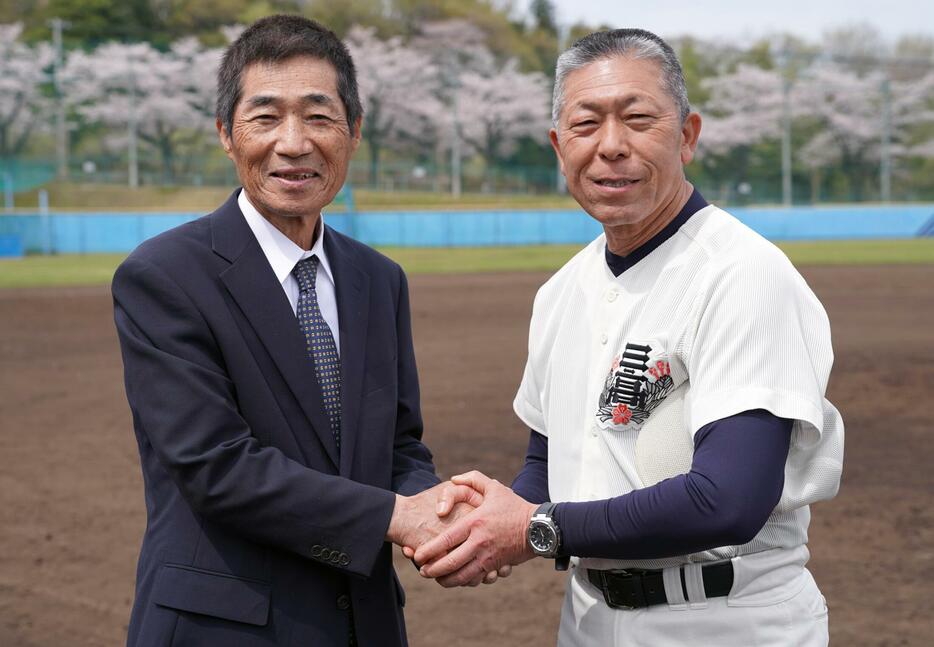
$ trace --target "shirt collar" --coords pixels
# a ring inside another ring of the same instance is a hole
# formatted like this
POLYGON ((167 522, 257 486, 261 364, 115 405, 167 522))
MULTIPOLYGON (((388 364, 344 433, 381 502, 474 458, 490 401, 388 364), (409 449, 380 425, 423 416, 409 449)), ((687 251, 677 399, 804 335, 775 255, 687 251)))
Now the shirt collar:
POLYGON ((640 261, 674 235, 688 220, 692 215, 709 205, 697 189, 694 189, 688 200, 673 220, 660 231, 642 245, 625 256, 614 254, 606 247, 605 252, 606 263, 613 274, 617 277, 640 261))
POLYGON ((284 283, 294 268, 297 262, 315 255, 330 281, 334 283, 333 275, 325 251, 324 245, 325 229, 323 212, 320 216, 319 232, 311 249, 305 251, 286 236, 257 211, 249 200, 245 191, 241 189, 238 199, 238 205, 280 283, 284 283))

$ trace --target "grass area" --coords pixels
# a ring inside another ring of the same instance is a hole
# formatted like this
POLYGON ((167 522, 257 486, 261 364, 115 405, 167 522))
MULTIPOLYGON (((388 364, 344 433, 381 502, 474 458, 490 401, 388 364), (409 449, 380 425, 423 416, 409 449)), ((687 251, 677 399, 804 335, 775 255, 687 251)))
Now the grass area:
POLYGON ((408 210, 433 209, 456 210, 485 209, 563 209, 580 210, 579 206, 570 195, 544 194, 500 194, 466 193, 457 198, 447 193, 403 191, 388 192, 358 189, 353 193, 357 209, 363 211, 404 209, 408 210))
MULTIPOLYGON (((206 213, 214 210, 227 199, 235 187, 189 187, 144 186, 133 189, 123 185, 54 182, 43 187, 48 191, 50 208, 60 210, 144 211, 174 211, 206 213)), ((405 191, 378 191, 366 189, 355 189, 353 195, 357 209, 362 211, 439 209, 454 210, 477 209, 579 209, 572 197, 555 195, 466 193, 457 198, 445 193, 405 191)), ((35 209, 38 205, 38 191, 31 191, 16 195, 16 208, 35 209)), ((336 203, 327 210, 334 212, 344 211, 345 206, 336 203)))
MULTIPOLYGON (((381 252, 400 263, 409 274, 432 273, 465 273, 495 271, 547 271, 557 269, 579 250, 579 246, 562 246, 459 248, 380 248, 381 252)), ((55 286, 104 285, 109 283, 116 268, 126 255, 117 254, 30 256, 19 259, 0 259, 0 288, 55 286)))
MULTIPOLYGON (((495 271, 551 271, 557 269, 581 248, 575 245, 550 246, 461 248, 384 248, 380 250, 401 264, 409 274, 432 273, 465 273, 495 271)), ((934 238, 921 239, 869 241, 794 242, 779 245, 796 265, 831 265, 934 264, 934 238)), ((0 288, 49 286, 108 285, 117 266, 125 256, 118 254, 28 256, 21 259, 0 259, 0 288)))
POLYGON ((116 268, 126 255, 116 254, 91 254, 89 255, 53 255, 49 256, 33 255, 18 259, 0 259, 0 288, 58 286, 109 285, 116 268))
POLYGON ((914 239, 805 242, 789 242, 777 244, 795 265, 837 265, 925 264, 934 263, 934 238, 916 238, 914 239))
POLYGON ((406 272, 411 274, 432 273, 466 273, 500 271, 553 271, 560 267, 582 248, 576 245, 551 245, 547 246, 457 248, 381 248, 380 251, 402 265, 406 272))
MULTIPOLYGON (((57 210, 145 211, 211 212, 225 201, 233 189, 224 187, 180 187, 146 186, 133 189, 123 185, 54 182, 43 187, 48 193, 50 209, 57 210)), ((17 208, 38 208, 38 190, 17 194, 15 203, 17 208)))

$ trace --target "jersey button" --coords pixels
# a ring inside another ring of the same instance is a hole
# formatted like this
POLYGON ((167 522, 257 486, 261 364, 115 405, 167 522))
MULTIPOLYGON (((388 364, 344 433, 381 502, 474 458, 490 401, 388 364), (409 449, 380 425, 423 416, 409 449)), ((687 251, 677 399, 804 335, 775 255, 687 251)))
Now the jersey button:
POLYGON ((606 334, 605 333, 600 335, 600 343, 604 345, 608 342, 608 338, 606 334))
POLYGON ((607 292, 606 297, 607 301, 612 302, 617 298, 618 294, 615 290, 611 290, 607 292))

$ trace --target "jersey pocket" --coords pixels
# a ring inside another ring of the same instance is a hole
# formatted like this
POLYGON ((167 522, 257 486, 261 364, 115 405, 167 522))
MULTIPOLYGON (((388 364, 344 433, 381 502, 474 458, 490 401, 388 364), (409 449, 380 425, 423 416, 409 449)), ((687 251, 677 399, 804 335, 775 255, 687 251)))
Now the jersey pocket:
POLYGON ((636 468, 645 488, 666 479, 689 472, 693 461, 694 443, 684 413, 684 401, 690 385, 685 381, 671 391, 655 408, 638 433, 635 446, 636 468))

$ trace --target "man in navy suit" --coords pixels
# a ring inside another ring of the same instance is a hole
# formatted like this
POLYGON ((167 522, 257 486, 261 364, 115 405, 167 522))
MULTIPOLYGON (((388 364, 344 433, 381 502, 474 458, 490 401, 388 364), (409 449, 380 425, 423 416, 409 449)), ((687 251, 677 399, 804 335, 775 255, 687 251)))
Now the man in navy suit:
MULTIPOLYGON (((391 565, 391 542, 412 547, 439 533, 445 522, 436 516, 440 489, 429 450, 424 446, 406 279, 400 267, 371 249, 326 227, 320 212, 338 193, 360 138, 361 110, 352 60, 339 39, 317 23, 293 16, 273 16, 253 24, 226 52, 218 77, 217 128, 225 151, 236 165, 242 186, 216 212, 145 242, 120 266, 113 280, 115 319, 124 360, 126 388, 141 458, 148 520, 139 559, 136 592, 128 636, 128 645, 225 645, 394 646, 406 644, 402 612, 405 597, 391 565)), ((465 489, 460 513, 477 503, 465 489)))

